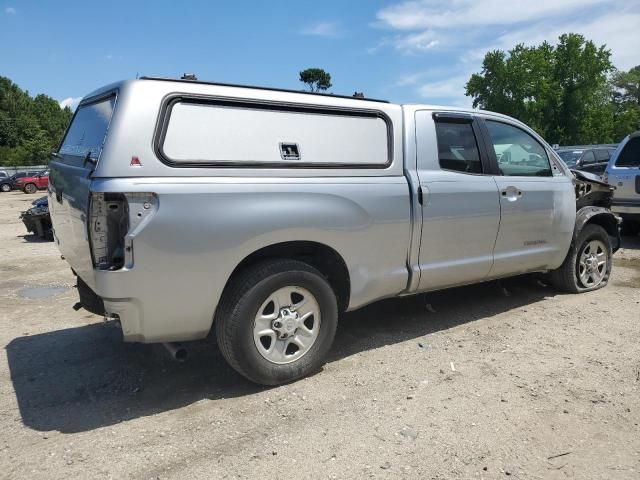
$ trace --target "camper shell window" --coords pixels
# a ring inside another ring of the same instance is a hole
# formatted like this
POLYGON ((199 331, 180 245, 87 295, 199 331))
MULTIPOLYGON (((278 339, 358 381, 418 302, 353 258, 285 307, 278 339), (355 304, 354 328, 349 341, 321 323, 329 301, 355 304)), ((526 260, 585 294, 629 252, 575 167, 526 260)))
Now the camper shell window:
POLYGON ((384 113, 373 110, 344 109, 299 105, 258 103, 220 99, 186 98, 182 96, 168 100, 162 110, 155 144, 159 158, 168 165, 176 167, 231 166, 236 167, 305 168, 387 168, 392 160, 391 123, 384 113))

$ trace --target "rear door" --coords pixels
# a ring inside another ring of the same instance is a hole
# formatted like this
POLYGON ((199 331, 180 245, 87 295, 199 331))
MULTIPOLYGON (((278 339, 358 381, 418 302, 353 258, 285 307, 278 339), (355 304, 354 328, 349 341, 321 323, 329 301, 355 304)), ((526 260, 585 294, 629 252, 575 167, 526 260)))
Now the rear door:
POLYGON ((483 129, 491 153, 496 155, 498 170, 494 178, 499 191, 501 215, 500 226, 494 250, 494 261, 489 277, 498 277, 559 266, 568 250, 575 217, 575 196, 571 179, 559 173, 555 175, 546 148, 532 135, 519 126, 502 119, 484 118, 483 129))
POLYGON ((450 286, 481 281, 489 274, 493 260, 493 252, 500 219, 500 206, 497 188, 491 174, 486 151, 476 120, 469 114, 423 111, 416 111, 417 170, 422 197, 422 229, 419 255, 420 275, 419 290, 425 291, 450 286))
POLYGON ((49 205, 55 238, 61 252, 79 276, 89 285, 93 286, 93 267, 87 229, 91 176, 95 166, 99 159, 104 143, 116 100, 115 92, 92 100, 81 102, 67 131, 58 151, 50 161, 49 188, 49 205))

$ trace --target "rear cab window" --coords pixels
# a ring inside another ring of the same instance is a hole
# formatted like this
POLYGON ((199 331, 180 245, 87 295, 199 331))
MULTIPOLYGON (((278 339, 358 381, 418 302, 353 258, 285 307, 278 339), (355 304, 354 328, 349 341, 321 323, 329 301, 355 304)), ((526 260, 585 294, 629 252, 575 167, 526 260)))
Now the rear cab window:
POLYGON ((436 132, 438 148, 438 159, 441 168, 445 170, 479 174, 483 173, 477 141, 471 123, 463 123, 440 121, 436 121, 436 132))
POLYGON ((116 96, 113 94, 108 97, 84 104, 79 106, 60 146, 58 153, 66 159, 70 157, 81 160, 90 159, 97 161, 102 150, 116 101, 116 96))

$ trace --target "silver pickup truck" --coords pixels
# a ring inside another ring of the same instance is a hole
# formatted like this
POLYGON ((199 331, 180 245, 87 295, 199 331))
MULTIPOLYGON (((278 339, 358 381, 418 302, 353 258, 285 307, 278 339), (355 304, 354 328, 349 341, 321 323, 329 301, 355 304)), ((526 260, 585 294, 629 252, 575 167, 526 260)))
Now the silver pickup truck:
POLYGON ((325 360, 335 334, 339 314, 384 298, 414 294, 532 272, 545 272, 559 289, 576 293, 606 286, 612 269, 612 237, 618 236, 618 219, 610 212, 611 188, 595 179, 575 178, 540 136, 515 119, 489 112, 417 105, 399 105, 367 99, 191 81, 145 78, 108 85, 84 97, 50 165, 49 202, 56 243, 78 277, 79 305, 120 322, 125 341, 174 343, 204 338, 214 329, 220 349, 232 367, 253 382, 272 385, 295 380, 317 370, 325 360))

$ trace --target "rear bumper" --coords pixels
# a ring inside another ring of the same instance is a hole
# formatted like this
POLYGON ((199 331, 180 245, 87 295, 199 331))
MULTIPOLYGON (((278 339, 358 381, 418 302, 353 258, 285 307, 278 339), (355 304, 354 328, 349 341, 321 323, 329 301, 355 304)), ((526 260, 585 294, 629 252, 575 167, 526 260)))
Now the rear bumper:
POLYGON ((121 325, 124 342, 152 343, 195 340, 205 338, 208 334, 212 324, 213 310, 208 310, 198 315, 180 308, 179 304, 169 291, 147 290, 143 287, 150 282, 142 280, 135 270, 122 269, 118 271, 106 271, 94 270, 95 289, 91 288, 82 278, 78 276, 78 289, 80 296, 80 305, 90 312, 110 318, 117 318, 121 325))

